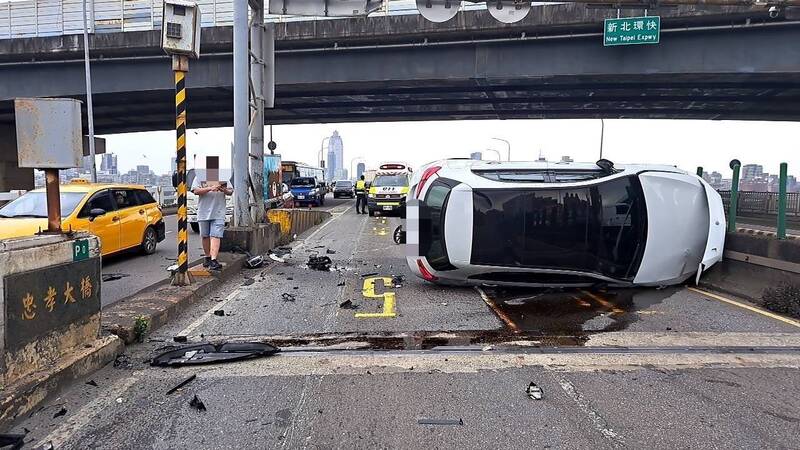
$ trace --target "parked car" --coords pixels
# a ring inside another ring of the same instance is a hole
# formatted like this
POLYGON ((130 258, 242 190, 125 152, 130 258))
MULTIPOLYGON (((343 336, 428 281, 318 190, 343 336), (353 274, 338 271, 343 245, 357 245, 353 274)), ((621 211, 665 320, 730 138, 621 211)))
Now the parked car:
POLYGON ((299 206, 303 204, 315 204, 316 206, 320 206, 324 205, 324 199, 326 191, 324 184, 320 182, 314 177, 298 177, 292 179, 289 184, 289 187, 293 197, 295 206, 299 206))
MULTIPOLYGON (((74 180, 60 187, 60 196, 62 223, 62 231, 81 230, 87 231, 99 237, 101 242, 101 252, 103 256, 131 249, 138 249, 147 254, 155 253, 157 244, 165 239, 165 228, 160 207, 149 192, 142 186, 119 184, 96 184, 81 180, 74 180)), ((0 239, 33 235, 37 232, 48 229, 46 193, 43 188, 30 191, 15 200, 0 208, 0 239)))
POLYGON ((333 190, 333 197, 336 198, 342 197, 355 198, 355 192, 354 183, 349 180, 340 180, 335 182, 333 190))
POLYGON ((467 160, 444 160, 424 166, 411 180, 405 242, 409 245, 407 263, 414 274, 431 282, 455 284, 485 284, 539 286, 590 286, 598 283, 617 286, 661 286, 681 283, 695 275, 698 281, 701 273, 722 258, 725 233, 725 217, 720 195, 700 178, 671 166, 643 165, 614 166, 610 161, 600 160, 597 164, 530 162, 501 163, 467 160))

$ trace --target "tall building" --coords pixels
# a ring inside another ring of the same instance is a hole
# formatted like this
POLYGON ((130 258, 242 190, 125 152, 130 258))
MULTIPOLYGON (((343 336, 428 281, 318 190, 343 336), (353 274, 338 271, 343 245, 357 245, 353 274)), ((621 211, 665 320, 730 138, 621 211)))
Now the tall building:
POLYGON ((470 159, 475 160, 482 160, 482 152, 474 152, 470 153, 470 159))
POLYGON ((326 175, 328 180, 344 179, 346 176, 346 171, 344 170, 343 143, 338 131, 334 131, 329 140, 328 146, 326 175))
POLYGON ((137 165, 137 167, 136 172, 141 176, 148 175, 150 174, 150 170, 148 165, 137 165))
POLYGON ((567 155, 561 157, 561 162, 565 163, 569 163, 574 162, 573 158, 567 155))
POLYGON ((745 180, 749 180, 759 178, 761 178, 764 174, 762 165, 752 164, 742 165, 741 179, 745 180))
POLYGON ((360 179, 363 174, 364 174, 365 170, 365 163, 361 162, 356 165, 356 179, 360 179))
POLYGON ((117 155, 113 153, 106 153, 101 155, 101 161, 100 170, 113 175, 117 174, 118 170, 117 155))
POLYGON ((173 173, 177 172, 177 161, 176 157, 172 157, 171 160, 171 173, 173 173))

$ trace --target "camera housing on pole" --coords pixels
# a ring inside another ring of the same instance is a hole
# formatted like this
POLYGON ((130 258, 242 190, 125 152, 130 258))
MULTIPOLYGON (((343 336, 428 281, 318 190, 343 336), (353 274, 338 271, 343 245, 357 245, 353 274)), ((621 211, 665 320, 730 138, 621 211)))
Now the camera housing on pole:
POLYGON ((182 0, 165 0, 163 6, 161 41, 162 49, 167 53, 173 55, 181 55, 196 59, 200 57, 200 44, 201 16, 200 9, 196 3, 182 0))

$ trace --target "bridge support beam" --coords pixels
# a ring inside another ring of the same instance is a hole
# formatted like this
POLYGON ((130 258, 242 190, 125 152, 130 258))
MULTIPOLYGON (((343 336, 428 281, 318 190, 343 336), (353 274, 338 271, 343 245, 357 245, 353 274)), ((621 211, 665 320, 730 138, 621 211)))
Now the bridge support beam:
POLYGON ((34 188, 34 174, 33 169, 18 167, 18 162, 15 125, 4 124, 0 126, 0 192, 5 192, 11 190, 29 190, 34 188))
POLYGON ((249 35, 248 12, 248 0, 234 0, 233 29, 233 95, 234 149, 233 153, 234 211, 233 220, 235 226, 248 228, 252 226, 252 219, 250 215, 249 186, 249 115, 249 56, 248 39, 249 35))

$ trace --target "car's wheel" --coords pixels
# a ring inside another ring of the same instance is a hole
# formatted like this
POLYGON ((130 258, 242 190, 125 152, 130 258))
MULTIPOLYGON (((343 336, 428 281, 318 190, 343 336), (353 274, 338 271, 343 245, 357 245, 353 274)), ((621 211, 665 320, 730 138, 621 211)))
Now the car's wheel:
POLYGON ((199 223, 197 222, 192 222, 190 223, 189 223, 191 230, 195 233, 199 233, 199 223))
POLYGON ((157 245, 158 239, 156 230, 152 227, 148 227, 145 231, 141 245, 141 250, 143 254, 149 255, 155 253, 157 245))

